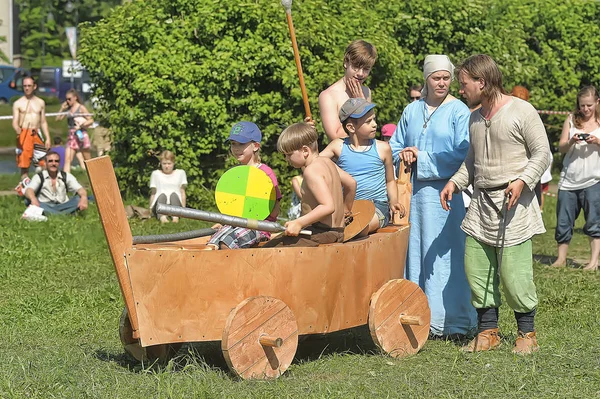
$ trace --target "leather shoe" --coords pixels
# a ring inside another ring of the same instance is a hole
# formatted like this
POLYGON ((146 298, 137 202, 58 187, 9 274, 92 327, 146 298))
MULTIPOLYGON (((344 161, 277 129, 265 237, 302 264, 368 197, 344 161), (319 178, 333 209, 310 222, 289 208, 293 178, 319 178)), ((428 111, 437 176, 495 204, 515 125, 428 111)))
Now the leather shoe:
POLYGON ((519 331, 518 336, 516 340, 515 345, 512 351, 513 353, 521 355, 528 355, 534 352, 539 350, 539 346, 537 342, 536 333, 535 331, 530 332, 526 333, 519 331))
POLYGON ((471 340, 467 345, 462 348, 463 351, 468 352, 473 352, 488 351, 497 348, 501 343, 500 339, 498 335, 498 327, 497 328, 484 330, 478 333, 476 337, 471 340))

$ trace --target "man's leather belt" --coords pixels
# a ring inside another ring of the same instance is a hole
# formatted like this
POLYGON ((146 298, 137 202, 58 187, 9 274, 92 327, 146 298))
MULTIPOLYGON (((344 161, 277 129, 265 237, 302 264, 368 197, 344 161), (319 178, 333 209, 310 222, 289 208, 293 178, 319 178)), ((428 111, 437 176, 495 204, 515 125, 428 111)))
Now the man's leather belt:
POLYGON ((500 186, 493 187, 487 188, 479 188, 483 191, 493 191, 504 190, 508 187, 509 183, 506 183, 500 186))

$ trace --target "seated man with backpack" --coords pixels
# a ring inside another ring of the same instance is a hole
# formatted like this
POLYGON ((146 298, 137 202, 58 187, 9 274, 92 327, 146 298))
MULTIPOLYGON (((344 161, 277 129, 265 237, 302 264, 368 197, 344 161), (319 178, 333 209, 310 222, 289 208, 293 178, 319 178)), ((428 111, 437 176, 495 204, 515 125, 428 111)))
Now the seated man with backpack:
POLYGON ((85 210, 88 206, 88 197, 86 191, 72 174, 63 171, 59 171, 60 155, 54 151, 50 150, 46 156, 46 161, 47 169, 34 175, 25 191, 26 203, 30 203, 43 209, 45 215, 56 214, 70 214, 74 213, 78 210, 85 210), (67 191, 78 194, 69 199, 67 191))

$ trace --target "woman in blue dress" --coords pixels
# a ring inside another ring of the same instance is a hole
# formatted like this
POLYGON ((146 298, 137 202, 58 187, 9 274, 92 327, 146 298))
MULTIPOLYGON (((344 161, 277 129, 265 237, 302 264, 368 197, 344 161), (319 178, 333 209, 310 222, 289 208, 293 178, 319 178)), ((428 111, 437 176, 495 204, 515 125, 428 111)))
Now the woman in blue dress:
POLYGON ((402 160, 412 166, 413 195, 411 199, 410 218, 411 227, 405 272, 406 278, 418 284, 426 293, 431 311, 431 335, 436 336, 447 336, 466 335, 477 329, 477 313, 470 302, 470 290, 464 269, 465 233, 459 228, 466 213, 461 195, 453 196, 450 212, 444 211, 440 204, 440 193, 448 181, 459 168, 466 157, 469 147, 469 126, 470 110, 465 104, 450 94, 449 90, 455 69, 446 55, 427 55, 424 65, 424 86, 421 99, 411 103, 405 108, 390 143, 395 161, 402 160))

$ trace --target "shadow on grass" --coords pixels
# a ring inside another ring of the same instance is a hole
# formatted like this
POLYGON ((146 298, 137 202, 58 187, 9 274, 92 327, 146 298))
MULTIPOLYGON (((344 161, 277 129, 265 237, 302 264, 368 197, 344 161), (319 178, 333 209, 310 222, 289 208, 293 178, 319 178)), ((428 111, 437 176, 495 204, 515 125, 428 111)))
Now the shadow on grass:
POLYGON ((121 353, 115 354, 115 353, 103 350, 96 350, 93 354, 96 359, 106 362, 118 364, 121 367, 134 371, 137 369, 141 369, 141 363, 134 359, 124 351, 121 353))
MULTIPOLYGON (((538 262, 544 265, 549 266, 553 264, 556 260, 557 258, 556 256, 552 256, 539 254, 534 254, 533 257, 534 261, 538 262)), ((576 260, 568 258, 567 259, 566 266, 572 268, 579 269, 584 267, 584 264, 581 263, 576 260)))
MULTIPOLYGON (((124 351, 118 354, 104 350, 98 350, 93 353, 94 357, 101 361, 114 363, 134 373, 143 373, 150 370, 155 371, 169 370, 174 372, 183 371, 191 367, 215 371, 221 371, 233 377, 233 373, 229 370, 222 352, 220 341, 211 341, 209 342, 197 342, 184 344, 182 347, 168 364, 150 363, 143 364, 133 358, 124 351)), ((304 335, 299 337, 298 347, 293 363, 313 361, 325 356, 337 353, 354 354, 379 354, 378 349, 371 338, 368 326, 366 325, 331 333, 304 335)))
POLYGON ((167 363, 162 363, 158 361, 152 362, 140 362, 124 351, 121 353, 117 354, 103 350, 98 350, 94 352, 94 357, 102 361, 115 363, 121 367, 135 373, 145 373, 149 371, 161 372, 166 370, 174 372, 182 371, 191 367, 198 368, 219 370, 228 372, 229 370, 221 351, 220 341, 211 341, 209 342, 187 343, 182 346, 167 363))
POLYGON ((298 349, 295 356, 295 361, 310 361, 319 359, 320 357, 336 353, 359 354, 370 354, 379 353, 378 349, 373 341, 367 324, 366 325, 356 327, 326 334, 318 334, 304 335, 299 337, 298 349))

